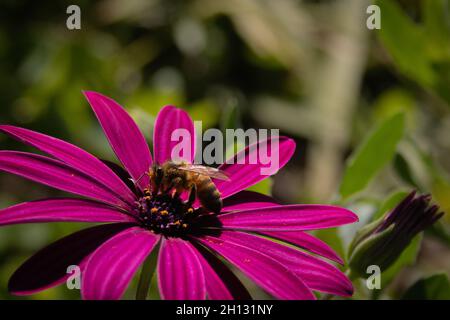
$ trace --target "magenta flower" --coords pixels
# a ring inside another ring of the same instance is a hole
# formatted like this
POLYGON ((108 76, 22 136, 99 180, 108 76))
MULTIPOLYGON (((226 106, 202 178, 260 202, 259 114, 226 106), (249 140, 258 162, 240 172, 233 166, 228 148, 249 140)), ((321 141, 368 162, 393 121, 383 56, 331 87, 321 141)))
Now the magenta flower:
MULTIPOLYGON (((227 164, 220 166, 229 176, 229 181, 214 181, 224 200, 223 208, 220 214, 205 213, 199 206, 166 194, 148 195, 149 177, 143 174, 148 171, 154 161, 160 164, 169 159, 172 151, 171 133, 178 128, 183 128, 195 135, 193 123, 187 113, 171 106, 164 107, 157 117, 154 130, 154 160, 143 135, 133 120, 121 106, 111 99, 94 92, 84 92, 122 166, 100 160, 89 153, 69 143, 43 134, 12 126, 0 126, 1 131, 44 152, 51 157, 16 151, 0 151, 0 169, 55 188, 75 194, 84 198, 54 198, 22 203, 0 211, 0 225, 62 221, 104 223, 75 233, 59 240, 38 252, 24 263, 12 276, 9 283, 9 291, 17 295, 31 294, 62 283, 67 279, 66 269, 70 265, 79 265, 82 272, 81 296, 85 299, 120 299, 142 262, 160 242, 157 270, 160 293, 164 299, 249 299, 250 295, 238 279, 218 256, 236 267, 268 293, 280 299, 315 299, 312 290, 349 297, 353 290, 351 282, 338 268, 311 253, 339 263, 344 263, 329 246, 304 231, 334 227, 357 221, 357 215, 341 207, 322 205, 279 205, 272 198, 253 192, 243 190, 267 177, 260 174, 261 164, 227 164), (137 182, 135 187, 130 178, 137 182)), ((279 143, 280 167, 286 164, 294 152, 295 142, 285 137, 277 137, 279 143)), ((244 150, 247 157, 256 150, 254 145, 244 150)), ((192 148, 191 162, 195 153, 195 143, 192 148)))

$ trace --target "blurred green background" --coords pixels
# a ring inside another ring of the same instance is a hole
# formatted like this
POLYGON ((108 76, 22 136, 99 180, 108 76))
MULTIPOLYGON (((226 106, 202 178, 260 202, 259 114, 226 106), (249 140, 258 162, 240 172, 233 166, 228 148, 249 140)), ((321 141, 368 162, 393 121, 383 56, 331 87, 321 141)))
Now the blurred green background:
MULTIPOLYGON (((291 162, 271 180, 267 180, 255 187, 258 191, 270 194, 286 203, 335 203, 349 207, 358 213, 361 221, 358 225, 315 233, 343 254, 356 229, 395 205, 404 193, 414 188, 431 194, 444 211, 450 211, 450 6, 449 0, 383 0, 374 2, 363 0, 239 0, 217 1, 212 0, 172 1, 153 0, 47 1, 2 0, 0 6, 0 122, 33 129, 70 141, 103 158, 115 159, 81 91, 94 90, 110 96, 126 107, 151 142, 153 120, 159 109, 167 103, 185 108, 195 120, 202 120, 204 129, 210 127, 277 128, 297 141, 297 150, 291 162), (375 2, 381 9, 381 30, 368 30, 366 8, 375 2), (66 9, 72 3, 81 7, 81 30, 68 30, 66 9)), ((383 287, 381 291, 368 292, 360 281, 355 282, 355 298, 402 298, 410 286, 422 278, 423 298, 449 298, 450 290, 446 276, 450 273, 449 213, 441 221, 415 240, 393 267, 382 274, 383 287)), ((14 299, 6 290, 9 276, 33 252, 59 238, 81 228, 81 224, 58 224, 4 226, 0 231, 0 299, 14 299)), ((4 207, 24 201, 62 194, 49 188, 0 172, 0 207, 4 207)), ((79 292, 62 286, 27 298, 34 299, 79 299, 79 292)), ((0 149, 31 150, 4 136, 0 136, 0 149)), ((248 283, 255 298, 268 297, 248 283)), ((133 298, 135 283, 125 297, 133 298)))

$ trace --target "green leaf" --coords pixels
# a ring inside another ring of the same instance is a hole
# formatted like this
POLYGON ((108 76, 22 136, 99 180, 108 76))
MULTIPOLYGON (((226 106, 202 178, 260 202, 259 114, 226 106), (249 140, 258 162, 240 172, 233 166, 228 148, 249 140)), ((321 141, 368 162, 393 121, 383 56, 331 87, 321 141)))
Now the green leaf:
POLYGON ((382 122, 366 139, 350 158, 345 169, 343 180, 340 189, 340 194, 344 199, 365 188, 370 181, 385 165, 391 161, 395 154, 396 148, 404 133, 405 121, 405 117, 404 113, 398 113, 382 122))
POLYGON ((414 176, 410 167, 407 161, 403 156, 402 154, 398 153, 397 153, 394 159, 394 167, 396 172, 401 179, 406 183, 420 190, 421 189, 417 182, 415 180, 414 176))
POLYGON ((416 150, 419 154, 422 160, 425 165, 429 175, 431 178, 431 189, 434 200, 438 203, 442 211, 446 213, 444 217, 449 223, 450 219, 450 198, 447 196, 450 192, 450 180, 444 169, 436 163, 430 155, 415 145, 416 150))
POLYGON ((427 278, 419 280, 404 293, 402 299, 407 300, 450 300, 450 283, 447 275, 443 274, 437 274, 427 278))
POLYGON ((419 84, 427 91, 441 97, 450 107, 450 93, 448 89, 450 82, 450 65, 448 61, 450 54, 450 42, 448 41, 450 33, 450 23, 448 17, 450 13, 449 0, 437 0, 423 1, 423 23, 417 25, 401 8, 396 1, 379 0, 375 3, 381 7, 381 28, 377 33, 381 42, 391 56, 395 66, 399 72, 419 84))
POLYGON ((248 188, 247 190, 257 192, 266 195, 271 195, 272 187, 273 182, 271 178, 267 178, 248 188))
POLYGON ((445 214, 444 218, 449 222, 450 222, 450 200, 448 195, 450 194, 450 183, 446 180, 442 178, 436 178, 433 180, 432 189, 432 194, 434 197, 435 201, 437 201, 440 206, 441 210, 441 211, 445 212, 445 214))
POLYGON ((381 27, 378 31, 379 38, 392 57, 396 66, 401 72, 423 85, 430 87, 435 83, 435 75, 432 66, 432 64, 427 55, 427 36, 421 26, 415 24, 400 7, 395 1, 380 0, 376 2, 381 10, 381 27))
POLYGON ((430 55, 435 59, 442 60, 450 58, 450 22, 449 18, 450 12, 450 0, 433 0, 431 1, 423 1, 424 25, 430 43, 429 50, 430 55))
POLYGON ((414 114, 414 110, 416 106, 415 98, 412 93, 406 90, 399 88, 393 88, 383 92, 377 97, 372 106, 376 119, 384 119, 398 113, 403 112, 406 114, 407 122, 408 124, 413 126, 415 121, 414 114))

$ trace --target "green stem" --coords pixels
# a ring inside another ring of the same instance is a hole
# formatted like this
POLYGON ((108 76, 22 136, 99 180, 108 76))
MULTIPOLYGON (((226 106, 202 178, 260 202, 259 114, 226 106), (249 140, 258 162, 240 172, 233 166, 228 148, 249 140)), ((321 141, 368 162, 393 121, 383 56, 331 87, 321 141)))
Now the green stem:
POLYGON ((154 263, 152 255, 149 255, 144 262, 141 271, 139 279, 139 281, 136 293, 136 300, 146 300, 149 291, 152 275, 153 275, 154 267, 153 265, 154 263))

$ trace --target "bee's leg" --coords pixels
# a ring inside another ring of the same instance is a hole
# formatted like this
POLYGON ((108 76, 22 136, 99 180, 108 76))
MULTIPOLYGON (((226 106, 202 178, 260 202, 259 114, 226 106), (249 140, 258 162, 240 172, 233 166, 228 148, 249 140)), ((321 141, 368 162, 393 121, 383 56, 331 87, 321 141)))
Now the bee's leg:
POLYGON ((187 203, 190 207, 194 203, 197 195, 197 188, 195 184, 192 184, 190 191, 189 196, 187 203))
POLYGON ((166 193, 168 193, 172 188, 173 190, 174 185, 173 181, 168 183, 163 183, 161 186, 161 192, 165 194, 166 193))
POLYGON ((167 191, 170 191, 171 189, 175 189, 172 193, 172 197, 175 198, 180 196, 184 189, 183 186, 183 181, 180 177, 173 179, 170 184, 170 189, 169 187, 167 191))
POLYGON ((174 198, 176 198, 180 197, 182 193, 184 190, 185 189, 181 186, 177 186, 175 189, 175 191, 173 195, 174 198))
POLYGON ((153 194, 156 195, 160 191, 162 183, 163 177, 163 172, 161 168, 154 168, 156 169, 152 170, 152 174, 151 178, 152 184, 153 194))

